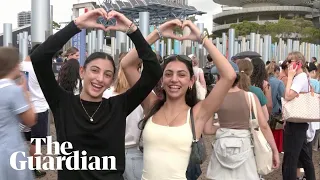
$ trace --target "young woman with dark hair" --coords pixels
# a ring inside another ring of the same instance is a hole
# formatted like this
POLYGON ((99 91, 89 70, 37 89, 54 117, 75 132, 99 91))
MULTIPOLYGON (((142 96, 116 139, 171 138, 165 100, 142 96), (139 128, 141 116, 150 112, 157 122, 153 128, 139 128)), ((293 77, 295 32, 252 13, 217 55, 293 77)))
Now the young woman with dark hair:
POLYGON ((260 58, 253 58, 251 61, 253 65, 253 72, 251 76, 251 84, 261 89, 264 93, 267 99, 267 108, 270 115, 272 111, 272 98, 270 85, 268 81, 268 75, 265 68, 266 66, 262 59, 260 58))
MULTIPOLYGON (((232 85, 236 76, 234 70, 222 54, 216 48, 209 39, 202 35, 197 27, 190 21, 173 20, 163 24, 146 38, 150 45, 158 40, 160 36, 182 40, 189 40, 201 42, 213 58, 218 69, 223 70, 221 74, 221 79, 205 100, 199 102, 196 95, 195 80, 191 59, 184 55, 173 55, 164 59, 162 85, 164 95, 164 99, 159 99, 154 93, 150 93, 148 97, 142 103, 146 116, 141 122, 143 144, 144 164, 142 179, 149 180, 159 179, 157 180, 170 179, 185 180, 191 151, 192 135, 190 124, 190 112, 193 111, 197 140, 201 135, 205 124, 213 115, 218 109, 228 91, 232 85), (177 37, 173 32, 175 27, 183 28, 188 27, 192 30, 189 36, 182 38, 177 37)), ((137 52, 133 48, 123 60, 123 68, 129 69, 125 72, 128 82, 132 85, 136 83, 140 76, 139 72, 134 68, 129 68, 131 63, 139 64, 137 52)))
POLYGON ((74 59, 70 59, 63 65, 59 72, 58 77, 58 83, 63 89, 67 91, 72 92, 76 95, 77 95, 81 92, 82 88, 82 84, 79 72, 80 68, 80 65, 78 60, 74 59))
POLYGON ((145 40, 139 29, 128 19, 122 14, 114 11, 108 12, 101 8, 90 11, 80 16, 70 23, 39 46, 31 56, 33 66, 43 92, 49 105, 54 117, 57 134, 57 140, 60 144, 67 141, 72 143, 72 148, 66 151, 74 155, 73 151, 86 152, 85 160, 78 159, 80 170, 72 170, 67 169, 66 162, 62 160, 62 170, 58 170, 58 180, 74 179, 79 180, 87 180, 91 179, 100 180, 122 180, 125 167, 125 134, 126 118, 148 95, 159 80, 161 76, 161 68, 154 53, 149 45, 145 40), (84 28, 98 28, 106 31, 111 30, 126 32, 134 44, 138 52, 138 55, 144 64, 144 68, 142 72, 141 77, 137 83, 123 94, 106 99, 102 97, 104 91, 111 86, 116 71, 114 62, 111 56, 103 52, 96 52, 90 55, 85 61, 83 67, 80 68, 80 76, 83 81, 83 88, 80 95, 74 95, 73 92, 66 92, 60 87, 54 77, 52 70, 52 57, 56 52, 62 48, 65 43, 84 28), (115 165, 116 170, 82 170, 88 168, 93 161, 87 160, 91 156, 95 156, 99 158, 99 164, 92 165, 98 169, 105 167, 110 168, 115 165), (97 18, 102 16, 108 20, 113 19, 117 21, 116 25, 107 27, 97 23, 97 18), (100 162, 101 157, 114 156, 117 161, 111 160, 107 164, 100 162))

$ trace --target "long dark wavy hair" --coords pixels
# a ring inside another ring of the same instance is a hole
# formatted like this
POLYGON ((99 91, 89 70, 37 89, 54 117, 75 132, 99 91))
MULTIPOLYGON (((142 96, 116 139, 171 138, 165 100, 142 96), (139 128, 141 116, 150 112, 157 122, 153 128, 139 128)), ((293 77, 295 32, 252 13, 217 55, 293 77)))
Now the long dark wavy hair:
POLYGON ((251 61, 253 65, 253 72, 251 76, 251 84, 256 86, 263 90, 264 88, 263 89, 264 80, 268 81, 268 75, 265 67, 266 67, 262 59, 260 58, 253 58, 251 61))
MULTIPOLYGON (((163 93, 163 98, 159 98, 151 109, 148 113, 139 123, 139 128, 143 131, 148 119, 154 115, 155 113, 159 111, 166 101, 166 93, 164 89, 162 89, 163 93)), ((185 100, 187 105, 191 107, 195 106, 196 105, 198 101, 197 96, 197 92, 196 87, 194 84, 191 89, 188 89, 185 95, 185 100)), ((193 62, 178 58, 177 58, 173 56, 173 57, 165 59, 163 65, 163 71, 169 63, 174 61, 178 61, 184 63, 186 66, 190 74, 190 78, 192 78, 194 75, 192 64, 192 63, 193 62)), ((141 139, 142 131, 141 133, 140 137, 141 139)))
POLYGON ((61 68, 59 72, 58 79, 58 84, 65 90, 73 93, 74 91, 77 87, 78 81, 79 83, 79 92, 81 92, 82 88, 82 84, 79 72, 80 65, 78 60, 74 59, 71 59, 67 61, 66 62, 61 68))

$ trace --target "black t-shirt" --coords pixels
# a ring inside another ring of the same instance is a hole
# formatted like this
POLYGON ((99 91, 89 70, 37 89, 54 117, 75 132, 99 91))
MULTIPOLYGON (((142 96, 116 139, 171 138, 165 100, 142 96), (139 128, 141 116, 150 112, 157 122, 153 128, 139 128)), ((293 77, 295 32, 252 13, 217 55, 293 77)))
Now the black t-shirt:
MULTIPOLYGON (((116 156, 116 170, 99 170, 95 171, 85 170, 67 170, 64 163, 62 167, 64 169, 58 172, 58 180, 117 180, 121 179, 125 168, 125 141, 124 143, 126 120, 126 116, 132 112, 147 96, 150 93, 161 77, 162 73, 161 69, 155 54, 148 43, 146 42, 139 29, 129 36, 135 45, 140 59, 142 59, 144 67, 142 72, 141 77, 133 87, 123 94, 102 100, 102 102, 90 102, 82 100, 83 108, 81 104, 79 95, 75 95, 71 92, 67 92, 60 87, 56 81, 52 69, 52 58, 56 52, 60 50, 67 41, 80 31, 73 22, 54 35, 50 37, 35 50, 31 56, 32 63, 41 88, 53 114, 57 133, 57 139, 60 144, 66 141, 71 142, 73 146, 72 150, 66 152, 77 151, 81 152, 79 157, 84 149, 87 153, 86 157, 95 156, 101 157, 106 156, 116 156), (93 117, 94 121, 92 123, 85 111, 91 116, 101 103, 101 106, 93 117)), ((102 161, 100 165, 102 169, 102 161)))

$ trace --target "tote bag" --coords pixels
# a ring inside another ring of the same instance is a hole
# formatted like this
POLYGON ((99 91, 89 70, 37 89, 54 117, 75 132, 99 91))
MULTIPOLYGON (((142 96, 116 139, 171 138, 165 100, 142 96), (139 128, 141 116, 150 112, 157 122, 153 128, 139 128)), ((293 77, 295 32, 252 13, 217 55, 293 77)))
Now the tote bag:
POLYGON ((309 84, 310 92, 306 93, 300 93, 299 96, 289 101, 288 101, 281 97, 282 105, 283 119, 289 122, 299 123, 312 122, 320 122, 320 95, 314 92, 313 88, 311 87, 309 82, 309 84))
POLYGON ((249 123, 253 141, 253 147, 257 169, 258 174, 262 175, 266 175, 272 172, 273 170, 272 166, 273 164, 273 155, 272 150, 269 144, 265 138, 259 127, 257 111, 255 100, 253 94, 250 92, 248 92, 249 101, 250 109, 250 121, 249 123), (253 109, 253 111, 255 118, 252 117, 252 113, 251 109, 253 109))

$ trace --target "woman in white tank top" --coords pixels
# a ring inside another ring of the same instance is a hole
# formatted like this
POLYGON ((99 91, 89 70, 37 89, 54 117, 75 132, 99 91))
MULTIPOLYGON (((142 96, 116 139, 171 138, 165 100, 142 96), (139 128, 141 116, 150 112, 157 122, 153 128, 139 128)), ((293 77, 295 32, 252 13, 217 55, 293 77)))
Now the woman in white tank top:
MULTIPOLYGON (((199 139, 207 120, 211 118, 222 102, 226 94, 230 88, 236 76, 235 72, 228 61, 208 39, 202 35, 197 27, 190 21, 173 20, 163 24, 146 38, 149 44, 152 44, 158 40, 160 36, 181 40, 188 40, 197 41, 205 46, 210 55, 215 61, 217 68, 221 70, 221 79, 216 85, 207 98, 199 102, 196 97, 195 79, 191 59, 184 55, 170 56, 164 60, 164 67, 162 86, 164 94, 164 99, 158 99, 156 95, 151 92, 141 105, 142 105, 146 114, 145 118, 141 121, 143 144, 144 165, 142 179, 147 180, 186 180, 186 173, 190 158, 192 139, 192 134, 190 122, 190 112, 191 106, 193 111, 197 139, 199 139), (173 30, 176 27, 189 27, 192 33, 187 37, 181 38, 174 35, 173 30)), ((122 60, 122 68, 128 68, 132 67, 132 63, 139 63, 137 51, 133 49, 122 60)), ((139 72, 135 69, 130 70, 126 69, 126 76, 130 85, 134 85, 138 80, 140 76, 139 72)))

